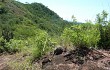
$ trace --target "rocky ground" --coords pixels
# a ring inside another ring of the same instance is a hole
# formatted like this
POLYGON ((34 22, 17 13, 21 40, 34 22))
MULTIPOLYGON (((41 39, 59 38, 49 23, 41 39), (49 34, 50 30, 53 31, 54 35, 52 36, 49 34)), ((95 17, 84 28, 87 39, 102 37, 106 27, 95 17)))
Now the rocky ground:
POLYGON ((0 70, 8 70, 7 63, 12 60, 14 60, 15 56, 16 55, 11 55, 5 54, 7 55, 1 55, 0 58, 0 70))
POLYGON ((43 70, 110 70, 110 51, 101 50, 89 49, 85 47, 81 48, 79 48, 75 50, 67 51, 64 52, 58 49, 55 50, 53 56, 52 54, 45 56, 40 60, 37 62, 41 63, 42 67, 43 70), (59 55, 58 53, 59 51, 59 55))
MULTIPOLYGON (((41 58, 40 59, 35 61, 34 64, 38 64, 40 65, 42 70, 110 70, 110 51, 108 50, 109 51, 105 50, 101 50, 89 49, 85 47, 81 47, 83 48, 78 48, 74 50, 70 50, 70 51, 62 49, 63 48, 58 48, 54 50, 55 51, 50 53, 46 55, 45 55, 41 58)), ((6 63, 15 59, 18 56, 12 55, 1 55, 0 58, 0 70, 8 70, 7 67, 6 63)))

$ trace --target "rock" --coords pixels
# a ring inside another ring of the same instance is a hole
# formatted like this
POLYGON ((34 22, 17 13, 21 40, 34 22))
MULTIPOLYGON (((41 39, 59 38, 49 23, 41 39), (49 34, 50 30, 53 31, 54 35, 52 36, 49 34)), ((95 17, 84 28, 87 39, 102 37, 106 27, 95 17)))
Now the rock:
POLYGON ((47 58, 42 61, 42 65, 46 65, 44 64, 51 62, 51 60, 47 58))
POLYGON ((64 48, 59 47, 58 48, 54 50, 54 55, 58 55, 62 54, 64 50, 62 49, 64 48))

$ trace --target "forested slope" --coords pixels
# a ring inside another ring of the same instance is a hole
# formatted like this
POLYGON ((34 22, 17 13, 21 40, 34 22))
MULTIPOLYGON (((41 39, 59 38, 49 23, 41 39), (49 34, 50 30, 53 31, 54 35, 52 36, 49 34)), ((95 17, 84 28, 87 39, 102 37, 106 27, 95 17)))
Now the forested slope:
MULTIPOLYGON (((39 29, 47 31, 50 35, 56 35, 54 34, 60 35, 63 30, 66 26, 70 26, 71 24, 68 23, 70 22, 65 21, 54 12, 42 4, 39 3, 25 4, 15 1, 11 0, 7 1, 9 0, 7 0, 3 2, 0 2, 0 31, 1 29, 0 33, 1 32, 3 31, 1 30, 8 28, 7 30, 10 30, 14 32, 12 33, 19 32, 19 31, 19 28, 18 31, 17 32, 17 28, 21 27, 20 28, 23 30, 20 30, 21 31, 25 32, 23 33, 27 32, 27 28, 28 29, 33 32, 34 31, 30 29, 34 29, 34 27, 38 28, 39 29)), ((22 35, 24 34, 16 33, 22 35)), ((13 36, 16 37, 16 34, 13 36)), ((1 37, 1 33, 0 34, 1 37)))

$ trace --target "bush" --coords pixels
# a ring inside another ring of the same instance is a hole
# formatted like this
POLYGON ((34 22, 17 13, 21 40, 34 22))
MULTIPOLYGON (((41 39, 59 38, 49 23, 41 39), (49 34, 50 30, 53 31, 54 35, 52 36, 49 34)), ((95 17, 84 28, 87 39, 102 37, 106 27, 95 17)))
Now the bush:
POLYGON ((31 54, 32 58, 31 59, 32 61, 36 59, 36 58, 40 58, 41 56, 45 54, 53 48, 51 47, 52 45, 51 39, 50 39, 48 34, 44 31, 40 30, 38 30, 36 34, 36 37, 32 39, 32 37, 30 40, 31 46, 32 44, 31 49, 32 49, 31 52, 32 56, 31 54))
POLYGON ((110 21, 108 19, 108 13, 107 12, 103 10, 102 13, 100 13, 98 14, 96 19, 96 23, 98 26, 100 34, 100 39, 98 45, 99 48, 105 49, 107 49, 105 50, 110 49, 110 21))
POLYGON ((17 27, 14 32, 14 38, 17 39, 24 40, 30 37, 31 39, 31 37, 35 37, 35 32, 37 31, 37 27, 36 29, 33 25, 27 25, 19 24, 21 25, 17 25, 17 27))
POLYGON ((7 51, 7 52, 12 53, 14 53, 22 51, 25 46, 25 44, 23 40, 17 40, 11 39, 9 43, 8 41, 5 46, 8 50, 7 51))
POLYGON ((5 46, 6 39, 5 41, 2 36, 0 39, 0 53, 4 52, 6 50, 4 46, 5 46))
POLYGON ((69 28, 66 28, 63 33, 62 35, 63 41, 73 42, 72 43, 73 45, 77 47, 83 47, 81 46, 92 47, 96 47, 97 46, 97 42, 98 42, 100 38, 100 34, 98 29, 97 26, 89 23, 84 23, 86 24, 81 24, 77 25, 77 24, 69 28))

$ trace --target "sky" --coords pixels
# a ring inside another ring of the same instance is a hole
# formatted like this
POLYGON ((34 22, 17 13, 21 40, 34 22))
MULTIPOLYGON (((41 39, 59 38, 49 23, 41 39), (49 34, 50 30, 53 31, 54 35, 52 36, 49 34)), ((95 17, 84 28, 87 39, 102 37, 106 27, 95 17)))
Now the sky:
POLYGON ((110 0, 17 0, 24 3, 26 2, 30 3, 34 2, 41 3, 46 6, 50 9, 52 10, 56 13, 62 18, 65 20, 72 21, 72 16, 73 14, 76 18, 78 22, 84 22, 88 20, 91 20, 93 22, 95 21, 96 15, 96 14, 100 13, 104 10, 106 10, 109 14, 110 12, 110 0))

